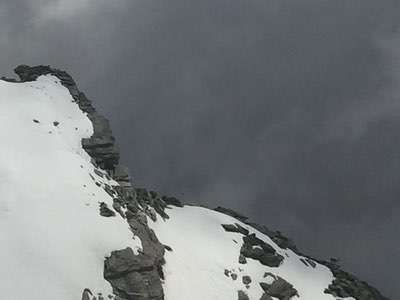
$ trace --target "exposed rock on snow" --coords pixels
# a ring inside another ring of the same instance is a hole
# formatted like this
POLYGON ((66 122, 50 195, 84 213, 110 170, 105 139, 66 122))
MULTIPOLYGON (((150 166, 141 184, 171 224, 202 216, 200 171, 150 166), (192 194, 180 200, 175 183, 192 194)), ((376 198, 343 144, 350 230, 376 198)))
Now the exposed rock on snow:
MULTIPOLYGON (((21 82, 28 82, 35 81, 46 75, 59 79, 61 84, 68 89, 73 102, 77 103, 82 112, 86 113, 91 122, 93 130, 90 136, 82 138, 82 147, 89 155, 95 165, 94 175, 90 174, 96 186, 103 189, 106 194, 112 198, 112 206, 122 217, 126 217, 131 231, 140 239, 142 250, 139 258, 146 257, 152 268, 142 268, 139 263, 134 271, 124 274, 120 274, 116 277, 106 276, 113 288, 113 292, 122 299, 136 299, 139 295, 131 295, 132 287, 129 283, 134 284, 134 289, 140 291, 142 300, 151 299, 163 299, 163 293, 161 281, 164 247, 158 240, 154 233, 147 225, 147 221, 142 208, 136 199, 136 193, 131 184, 126 168, 119 165, 119 153, 107 119, 97 113, 90 101, 78 88, 70 75, 65 72, 45 66, 30 67, 23 64, 14 70, 20 78, 21 82), (107 184, 109 180, 114 180, 115 184, 107 184), (128 282, 124 285, 120 282, 128 282)), ((100 215, 109 217, 116 215, 104 201, 100 203, 100 215)), ((105 265, 110 269, 115 261, 113 254, 106 260, 105 265)), ((130 262, 137 262, 142 259, 138 259, 130 262)), ((77 126, 74 131, 79 131, 77 126)))
POLYGON ((3 297, 12 300, 27 299, 56 300, 80 300, 83 294, 89 300, 113 299, 118 300, 318 300, 388 300, 375 289, 352 275, 341 270, 335 261, 322 261, 302 254, 291 240, 278 231, 273 231, 264 226, 250 222, 248 218, 230 209, 219 207, 214 210, 193 206, 186 206, 174 197, 162 196, 155 192, 133 186, 128 169, 119 164, 119 152, 108 121, 97 113, 90 100, 79 89, 69 73, 45 66, 30 67, 23 65, 14 69, 21 80, 3 79, 0 83, 0 122, 7 125, 0 129, 0 139, 9 141, 0 150, 0 187, 2 191, 0 202, 0 227, 14 229, 0 236, 0 252, 5 264, 0 271, 3 297), (9 135, 8 126, 15 128, 15 134, 9 135), (18 299, 13 298, 16 290, 20 291, 18 299), (11 274, 6 270, 16 270, 11 274))
POLYGON ((254 233, 243 237, 243 244, 240 252, 244 257, 251 258, 257 260, 262 264, 271 267, 277 267, 280 265, 284 258, 282 255, 278 254, 276 250, 271 246, 262 240, 256 237, 254 233))

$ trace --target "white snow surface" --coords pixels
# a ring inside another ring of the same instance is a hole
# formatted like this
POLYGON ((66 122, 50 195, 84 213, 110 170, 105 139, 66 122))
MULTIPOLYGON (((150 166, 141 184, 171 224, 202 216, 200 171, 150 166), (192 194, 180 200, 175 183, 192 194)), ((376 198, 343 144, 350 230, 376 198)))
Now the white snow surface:
POLYGON ((112 199, 102 188, 97 186, 89 174, 98 182, 116 185, 117 183, 100 177, 93 173, 94 168, 87 153, 81 148, 81 139, 91 136, 93 129, 90 121, 74 102, 68 90, 61 84, 57 78, 49 75, 39 77, 36 82, 18 83, 0 82, 0 193, 0 256, 3 264, 0 270, 0 287, 1 299, 16 300, 24 299, 57 300, 80 300, 84 288, 89 288, 95 293, 102 293, 106 298, 111 292, 111 287, 103 277, 103 267, 104 259, 111 251, 130 247, 136 251, 141 248, 140 238, 134 237, 125 220, 119 217, 106 218, 99 215, 99 202, 106 202, 111 209, 112 199), (58 126, 53 126, 55 121, 59 122, 58 126))
POLYGON ((299 293, 299 297, 295 297, 291 299, 308 300, 330 300, 339 299, 323 292, 333 280, 333 275, 327 267, 319 264, 315 268, 306 265, 300 261, 302 257, 289 250, 283 250, 278 246, 267 236, 247 225, 229 216, 206 208, 191 206, 180 208, 174 207, 166 211, 170 218, 166 220, 159 219, 155 222, 149 221, 149 225, 155 232, 161 242, 171 247, 173 251, 165 253, 166 263, 164 267, 165 276, 164 289, 167 300, 236 300, 238 296, 238 291, 242 290, 248 295, 250 300, 259 300, 264 292, 258 283, 262 282, 271 283, 269 276, 264 279, 264 273, 269 272, 284 279, 293 285, 299 293), (255 260, 247 258, 247 264, 239 264, 238 261, 243 235, 239 233, 226 232, 220 224, 239 224, 273 247, 280 254, 285 258, 283 262, 279 267, 273 268, 265 266, 255 260), (248 288, 241 282, 243 275, 249 275, 252 280, 248 288), (224 274, 226 268, 239 276, 234 280, 224 274))

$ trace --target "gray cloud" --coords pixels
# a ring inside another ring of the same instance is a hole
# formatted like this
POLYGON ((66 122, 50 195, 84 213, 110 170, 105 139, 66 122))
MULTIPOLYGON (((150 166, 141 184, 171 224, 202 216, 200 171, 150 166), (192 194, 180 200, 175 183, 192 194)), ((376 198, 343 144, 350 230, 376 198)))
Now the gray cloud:
POLYGON ((110 117, 125 160, 138 183, 201 204, 230 206, 244 212, 256 220, 286 232, 296 240, 301 248, 323 257, 334 256, 341 257, 344 265, 380 288, 394 299, 400 296, 394 281, 400 261, 399 243, 395 233, 400 224, 395 217, 400 211, 398 182, 400 178, 399 108, 399 31, 400 9, 398 1, 347 0, 257 1, 208 0, 204 1, 171 0, 167 2, 151 1, 15 1, 0 4, 0 43, 4 59, 0 63, 3 74, 8 74, 17 63, 50 64, 69 70, 103 113, 110 117))

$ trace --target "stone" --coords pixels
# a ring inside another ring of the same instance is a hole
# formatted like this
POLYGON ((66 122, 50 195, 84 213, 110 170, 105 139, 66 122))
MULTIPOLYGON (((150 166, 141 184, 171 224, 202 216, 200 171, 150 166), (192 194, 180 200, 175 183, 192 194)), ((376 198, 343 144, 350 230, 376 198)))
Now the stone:
POLYGON ((231 216, 239 220, 240 221, 245 222, 248 218, 238 213, 231 209, 226 208, 219 206, 213 210, 220 212, 227 215, 231 216))
POLYGON ((163 196, 162 199, 167 205, 170 205, 180 207, 184 207, 184 206, 181 201, 174 197, 171 197, 163 196))
POLYGON ((239 290, 238 293, 238 300, 249 300, 249 298, 247 294, 243 291, 239 290))
POLYGON ((104 217, 113 217, 115 216, 115 212, 108 208, 107 204, 103 202, 101 202, 100 205, 100 215, 104 217))
POLYGON ((246 264, 247 262, 246 258, 242 253, 241 255, 240 253, 238 262, 241 264, 246 264))
POLYGON ((242 283, 246 285, 249 285, 252 281, 250 276, 246 275, 244 276, 242 276, 242 283))
POLYGON ((271 285, 267 283, 263 282, 260 282, 259 284, 261 288, 262 288, 264 292, 267 292, 271 285))
POLYGON ((274 300, 266 293, 264 293, 260 299, 261 300, 274 300))
POLYGON ((290 298, 295 296, 299 294, 298 293, 297 291, 293 286, 293 285, 287 282, 287 281, 280 277, 278 277, 278 279, 273 282, 270 286, 266 292, 271 296, 279 299, 280 300, 290 300, 290 298))
POLYGON ((257 260, 264 265, 271 267, 278 267, 284 259, 281 255, 277 253, 273 247, 266 243, 262 240, 256 237, 255 233, 243 237, 243 244, 241 248, 240 254, 247 258, 251 258, 257 260))

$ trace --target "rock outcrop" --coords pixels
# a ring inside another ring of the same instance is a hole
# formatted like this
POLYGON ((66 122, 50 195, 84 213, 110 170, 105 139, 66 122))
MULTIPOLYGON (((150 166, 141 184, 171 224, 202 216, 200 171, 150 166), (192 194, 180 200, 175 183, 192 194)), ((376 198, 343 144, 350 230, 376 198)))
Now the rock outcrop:
MULTIPOLYGON (((82 146, 90 156, 94 165, 101 170, 107 171, 105 175, 100 170, 94 170, 98 175, 110 177, 119 183, 115 186, 105 185, 104 189, 113 199, 113 209, 126 219, 134 235, 140 238, 143 248, 142 253, 135 255, 132 249, 117 249, 111 253, 110 257, 106 258, 104 265, 104 277, 111 283, 115 295, 122 300, 160 300, 165 299, 161 282, 163 277, 162 266, 164 262, 164 246, 158 240, 154 232, 148 227, 146 216, 149 211, 140 205, 147 202, 142 199, 141 192, 134 189, 127 169, 119 164, 119 151, 112 133, 108 120, 97 112, 85 94, 79 90, 73 78, 66 72, 46 66, 34 66, 20 65, 14 71, 19 77, 21 82, 35 81, 39 76, 50 75, 57 77, 68 90, 82 111, 86 113, 93 125, 93 134, 90 138, 82 140, 82 146), (124 214, 122 208, 127 211, 124 214)), ((100 215, 107 217, 112 217, 116 214, 104 203, 100 203, 100 215)))

